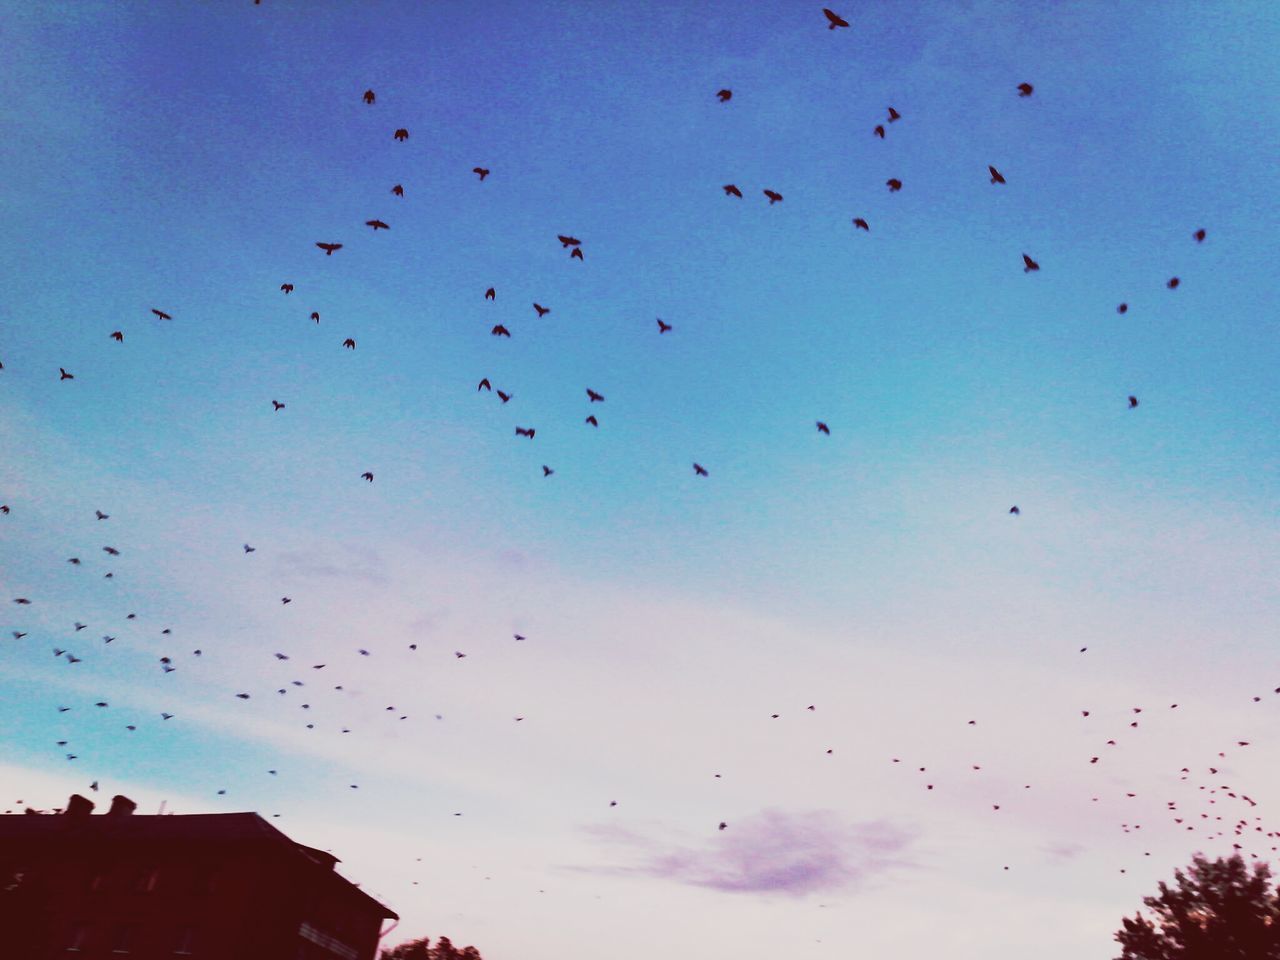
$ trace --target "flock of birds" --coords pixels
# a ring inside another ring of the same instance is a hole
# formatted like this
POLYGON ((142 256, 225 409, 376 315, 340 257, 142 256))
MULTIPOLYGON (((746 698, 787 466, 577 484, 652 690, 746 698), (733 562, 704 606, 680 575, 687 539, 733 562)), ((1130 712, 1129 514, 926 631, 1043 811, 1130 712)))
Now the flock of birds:
MULTIPOLYGON (((1237 739, 1212 756, 1176 771, 1178 778, 1196 789, 1188 798, 1163 800, 1163 812, 1178 829, 1197 834, 1204 841, 1230 839, 1233 848, 1255 858, 1275 853, 1280 847, 1280 832, 1270 828, 1254 811, 1259 803, 1237 786, 1224 782, 1220 771, 1227 766, 1231 751, 1248 749, 1250 742, 1237 739)), ((86 664, 90 670, 118 636, 112 632, 103 633, 96 652, 79 640, 90 625, 69 616, 71 641, 60 641, 50 648, 53 655, 69 665, 86 664)), ((1097 732, 1098 753, 1079 759, 1082 768, 1103 764, 1121 745, 1121 731, 1108 728, 1097 732)), ((946 783, 929 774, 929 766, 894 755, 884 761, 916 771, 922 791, 945 790, 946 783)), ((901 112, 889 105, 884 121, 871 127, 871 136, 884 140, 894 124, 906 122, 901 112)), ((569 233, 554 237, 572 260, 585 261, 584 242, 569 233)), ((69 762, 86 760, 67 733, 52 741, 69 762)), ((91 710, 106 711, 111 703, 105 697, 74 705, 59 704, 52 708, 61 716, 85 706, 91 710)), ((24 624, 11 632, 12 641, 32 647, 44 633, 24 624)), ((9 525, 22 524, 24 503, 16 501, 0 505, 0 514, 9 525)), ((475 391, 494 393, 504 406, 514 398, 511 391, 495 387, 488 376, 480 377, 475 391)), ((179 670, 177 653, 160 656, 156 665, 162 677, 179 670)), ((1136 736, 1145 708, 1133 705, 1124 732, 1136 736)), ((607 401, 604 393, 592 386, 584 386, 588 411, 607 401)), ((346 248, 343 241, 328 239, 314 243, 329 258, 346 248)), ((289 696, 307 685, 297 676, 274 691, 274 696, 289 696)), ((850 27, 848 22, 830 9, 822 10, 831 31, 850 27)), ((120 549, 104 544, 99 551, 111 567, 122 560, 120 549)), ((1007 185, 1006 176, 992 164, 987 169, 990 186, 997 188, 1007 185)), ((536 441, 536 426, 521 424, 514 426, 515 437, 536 441)), ((1042 265, 1028 253, 1021 253, 1024 273, 1039 273, 1042 265)), ((1034 86, 1023 81, 1010 90, 1020 99, 1033 98, 1034 86)), ((26 610, 41 602, 39 597, 11 597, 12 605, 26 610)), ((737 184, 723 184, 723 194, 734 201, 744 199, 744 192, 737 184)), ((107 524, 112 518, 106 511, 85 509, 93 524, 107 524)), ((784 202, 784 195, 771 187, 761 189, 770 206, 784 202)), ((376 217, 364 223, 373 233, 392 230, 392 226, 376 217)), ((249 702, 260 691, 242 690, 227 693, 230 699, 249 702)), ((301 702, 298 708, 307 713, 305 728, 316 729, 311 702, 301 702)), ((493 337, 511 339, 511 329, 497 322, 489 330, 493 337)), ((863 216, 854 216, 852 230, 870 233, 873 227, 863 216)), ((733 91, 726 86, 713 95, 722 105, 733 103, 733 91)), ((308 664, 306 675, 313 677, 331 667, 327 661, 308 664)), ((493 171, 479 164, 470 171, 483 184, 493 171)), ((888 177, 884 183, 892 194, 905 188, 899 177, 888 177)), ((176 706, 156 714, 160 724, 172 720, 180 710, 176 706)), ((292 654, 277 650, 270 658, 281 664, 295 662, 292 654)), ((696 478, 709 478, 709 469, 696 460, 691 466, 696 478)), ((150 311, 158 321, 175 322, 174 315, 154 307, 150 311)), ((1143 830, 1142 823, 1125 821, 1118 827, 1127 834, 1143 830)), ((411 134, 405 127, 392 131, 393 141, 404 144, 411 134)), ((657 318, 657 335, 672 334, 673 324, 657 318)), ((90 566, 82 556, 72 555, 65 562, 79 569, 90 566)), ((366 89, 361 100, 371 108, 378 103, 375 91, 366 89)), ((69 383, 77 378, 71 371, 59 367, 58 382, 69 383)), ((814 421, 819 434, 829 436, 832 429, 824 419, 814 421)), ((538 318, 548 316, 550 308, 534 301, 532 308, 538 318)), ((601 426, 595 412, 588 412, 584 422, 593 429, 601 426)), ((120 345, 126 341, 123 330, 110 331, 109 339, 120 345)), ((1195 243, 1203 243, 1208 235, 1202 227, 1190 234, 1195 243)), ((393 704, 384 710, 404 721, 409 716, 393 704)), ((295 284, 285 281, 278 288, 286 297, 295 293, 295 284)), ((374 483, 375 471, 367 470, 352 479, 374 483)), ((400 182, 389 188, 393 197, 404 198, 405 188, 400 182)), ((279 414, 287 409, 287 402, 271 399, 272 410, 279 414)), ((186 663, 198 662, 204 651, 195 648, 187 655, 186 663)), ((497 298, 496 286, 483 291, 483 301, 492 302, 497 298)), ((352 726, 339 720, 333 726, 343 734, 352 733, 352 726)), ((551 465, 542 464, 542 476, 549 479, 557 472, 551 465)), ((355 337, 342 339, 341 348, 356 350, 355 337)), ((1088 724, 1094 711, 1081 708, 1079 720, 1088 724)), ((1139 398, 1128 395, 1127 409, 1138 409, 1139 398)), ((1165 285, 1175 291, 1182 281, 1175 275, 1165 285)), ((352 652, 357 657, 371 657, 371 651, 362 647, 352 652)), ((253 555, 258 548, 244 542, 243 556, 253 555)), ((139 726, 133 722, 120 725, 125 732, 134 733, 139 726)), ((993 798, 990 804, 993 813, 1001 811, 1002 803, 993 798)), ((723 819, 714 826, 718 832, 731 828, 723 819)), ((1128 311, 1128 302, 1120 302, 1116 309, 1122 315, 1128 311)), ((131 611, 123 616, 125 624, 138 619, 131 611)), ((1023 512, 1015 504, 1007 512, 1016 517, 1023 512)), ((114 569, 103 569, 100 576, 114 578, 114 569)), ((459 649, 453 657, 460 662, 468 655, 459 649)), ((983 764, 969 764, 973 773, 982 772, 983 764)), ((309 318, 319 325, 320 312, 312 311, 309 318)), ((160 629, 160 636, 171 637, 171 627, 160 629)), ((280 603, 288 606, 294 599, 282 595, 280 603)), ((343 692, 344 683, 336 683, 332 691, 343 692)), ((265 770, 264 775, 278 776, 278 769, 265 770)), ((408 645, 409 654, 417 652, 417 643, 408 645)), ((1253 696, 1254 704, 1263 701, 1264 694, 1253 696)), ((524 635, 514 634, 514 641, 525 641, 524 635)), ((1137 794, 1125 791, 1126 800, 1137 794)), ((98 790, 96 778, 89 787, 98 790)), ((1102 794, 1090 796, 1097 803, 1102 794)), ((1177 702, 1165 709, 1176 710, 1177 702)), ((118 625, 105 628, 116 632, 118 625)))

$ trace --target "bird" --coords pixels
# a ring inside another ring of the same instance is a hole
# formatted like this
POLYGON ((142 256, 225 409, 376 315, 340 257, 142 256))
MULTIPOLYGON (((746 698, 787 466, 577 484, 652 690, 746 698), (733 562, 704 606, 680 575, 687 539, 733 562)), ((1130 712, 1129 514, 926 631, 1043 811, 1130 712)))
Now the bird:
POLYGON ((872 132, 881 139, 884 139, 886 134, 885 129, 883 125, 877 125, 872 132))
POLYGON ((726 822, 721 821, 718 825, 718 831, 722 831, 726 829, 728 825, 726 822))
POLYGON ((466 658, 467 654, 459 651, 455 651, 455 658, 458 659, 466 658))
POLYGON ((310 317, 317 325, 320 321, 320 316, 318 312, 312 312, 310 317))
POLYGON ((593 415, 589 415, 584 422, 588 424, 598 428, 598 422, 597 418, 593 415))
POLYGON ((533 306, 539 317, 543 317, 550 312, 550 308, 546 308, 535 302, 533 306))
POLYGON ((524 635, 517 633, 512 635, 515 641, 522 641, 526 639, 524 635))
POLYGON ((511 336, 510 331, 505 326, 498 324, 491 329, 491 335, 496 336, 504 336, 510 338, 511 336))
POLYGON ((491 287, 486 290, 485 295, 486 300, 492 301, 496 299, 496 292, 495 288, 491 287))
POLYGON ((862 218, 853 218, 852 223, 856 229, 860 229, 869 232, 869 226, 866 220, 862 218))
MULTIPOLYGON (((334 251, 342 248, 343 244, 339 243, 331 243, 315 242, 317 247, 325 251, 327 256, 331 256, 334 251)), ((292 285, 289 285, 289 290, 292 290, 292 285)))
POLYGON ((721 103, 728 102, 732 97, 732 91, 726 88, 718 91, 716 95, 721 103))
POLYGON ((1002 174, 993 166, 989 165, 988 168, 990 175, 990 182, 993 184, 1005 184, 1006 181, 1002 174))
POLYGON ((783 200, 783 196, 775 191, 766 188, 763 193, 769 200, 770 205, 783 200))
POLYGON ((282 605, 286 605, 292 602, 292 598, 286 596, 281 598, 282 605))
POLYGON ((585 388, 590 402, 602 402, 605 398, 600 394, 590 388, 585 388))
POLYGON ((1170 290, 1177 289, 1180 284, 1180 279, 1176 276, 1167 281, 1166 285, 1170 290))
POLYGON ((491 170, 477 166, 473 168, 472 172, 478 175, 479 180, 483 181, 489 174, 491 170))
POLYGON ((1016 504, 1009 509, 1009 514, 1017 516, 1020 515, 1020 509, 1016 504))
POLYGON ((558 239, 561 243, 563 248, 567 248, 580 245, 581 241, 575 237, 564 235, 557 235, 558 239))
POLYGON ((348 338, 343 341, 342 346, 345 348, 353 350, 356 348, 356 341, 352 338, 348 338))
POLYGON ((901 181, 895 178, 891 178, 885 182, 891 192, 896 192, 901 189, 902 185, 901 181))
POLYGON ((1123 302, 1117 306, 1117 313, 1122 315, 1128 312, 1128 304, 1123 302))
POLYGON ((1028 97, 1032 95, 1034 88, 1032 84, 1025 82, 1018 84, 1017 88, 1020 97, 1028 97))
POLYGON ((250 694, 246 693, 237 693, 236 697, 243 700, 247 700, 250 699, 250 694))
POLYGON ((376 102, 376 94, 370 89, 364 92, 363 97, 364 104, 372 105, 376 102))
POLYGON ((499 389, 496 391, 497 395, 503 404, 508 402, 512 399, 512 395, 503 391, 499 389))
POLYGON ((1034 271, 1038 271, 1040 268, 1038 263, 1025 253, 1023 253, 1022 257, 1024 261, 1024 273, 1028 273, 1034 271))
POLYGON ((172 320, 172 316, 165 312, 154 308, 150 310, 156 317, 162 320, 172 320))
POLYGON ((892 123, 901 118, 900 114, 894 107, 890 106, 887 108, 888 112, 888 122, 892 123))
POLYGON ((657 322, 660 335, 668 332, 673 329, 672 325, 665 322, 658 317, 657 322))
POLYGON ((290 659, 288 655, 280 652, 275 652, 274 656, 277 660, 284 661, 290 659))
POLYGON ((361 478, 368 482, 372 483, 374 479, 374 476, 372 472, 367 472, 367 471, 361 474, 361 478))
POLYGON ((389 229, 389 225, 378 219, 374 219, 372 220, 366 221, 366 225, 370 226, 375 232, 379 229, 389 229))
POLYGON ((546 465, 542 465, 543 476, 548 477, 556 471, 546 465))
POLYGON ((570 258, 577 259, 583 262, 584 258, 581 248, 575 247, 570 254, 570 258))
POLYGON ((488 378, 483 378, 477 386, 477 391, 484 390, 492 390, 491 384, 488 378))
POLYGON ((828 22, 828 26, 829 30, 834 30, 838 28, 847 28, 850 26, 848 22, 830 9, 823 8, 823 12, 828 22))
POLYGON ((0 505, 0 514, 7 515, 11 512, 9 505, 0 505))
POLYGON ((403 142, 408 139, 409 133, 407 129, 403 128, 398 128, 393 135, 398 142, 403 142))
POLYGON ((1198 242, 1203 242, 1207 236, 1205 229, 1199 228, 1193 235, 1194 239, 1198 242))
POLYGON ((278 411, 285 408, 286 404, 272 399, 273 410, 278 411))
POLYGON ((109 546, 103 546, 103 551, 112 556, 118 556, 119 552, 116 548, 109 546))
POLYGON ((1128 408, 1133 409, 1139 406, 1139 402, 1137 398, 1133 395, 1129 395, 1127 399, 1128 399, 1128 408))
POLYGON ((727 196, 732 196, 740 198, 743 196, 739 188, 733 184, 725 184, 722 189, 727 196))
POLYGON ((60 367, 60 381, 69 380, 75 379, 74 375, 69 373, 63 368, 60 367))
POLYGON ((109 515, 104 513, 99 510, 95 510, 96 519, 100 520, 104 520, 109 519, 109 515))
POLYGON ((518 436, 524 436, 533 439, 537 430, 534 428, 524 428, 517 426, 514 433, 518 436))
POLYGON ((830 435, 830 430, 827 424, 822 421, 816 421, 816 427, 819 432, 825 435, 830 435))
POLYGON ((256 548, 246 543, 243 546, 243 550, 245 554, 248 554, 256 551, 256 548))
POLYGON ((693 468, 697 476, 707 477, 709 475, 707 470, 697 462, 693 463, 693 468))
POLYGON ((398 197, 404 197, 404 190, 401 184, 396 184, 391 188, 391 192, 398 197))
MULTIPOLYGON (((294 285, 291 283, 283 283, 279 289, 286 295, 290 294, 294 289, 294 285)), ((316 246, 322 246, 324 245, 318 244, 316 246)))

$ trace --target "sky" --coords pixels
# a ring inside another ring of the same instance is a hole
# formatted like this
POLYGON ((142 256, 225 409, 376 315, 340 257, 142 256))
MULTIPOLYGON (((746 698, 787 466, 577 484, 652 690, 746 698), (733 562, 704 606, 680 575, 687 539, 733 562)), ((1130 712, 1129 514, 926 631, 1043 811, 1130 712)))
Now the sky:
POLYGON ((296 840, 335 852, 343 872, 402 916, 383 943, 443 934, 496 960, 598 955, 870 956, 1069 960, 1113 958, 1119 923, 1196 851, 1275 857, 1280 772, 1277 562, 1280 558, 1275 150, 1280 13, 1272 3, 934 2, 838 6, 850 28, 829 30, 820 6, 797 3, 6 3, 0 254, 0 701, 0 809, 55 808, 90 784, 180 813, 257 810, 296 840), (580 262, 557 235, 581 239, 580 262))

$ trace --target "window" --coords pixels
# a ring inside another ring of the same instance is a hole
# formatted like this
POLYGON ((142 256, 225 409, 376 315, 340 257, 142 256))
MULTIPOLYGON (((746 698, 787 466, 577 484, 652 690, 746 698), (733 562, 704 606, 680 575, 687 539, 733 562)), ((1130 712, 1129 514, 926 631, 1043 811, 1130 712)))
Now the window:
POLYGON ((136 946, 138 936, 138 926, 135 922, 117 925, 112 932, 109 948, 111 954, 130 954, 136 946))
POLYGON ((71 924, 68 930, 65 947, 66 952, 81 952, 85 950, 88 944, 90 928, 88 924, 82 921, 76 921, 71 924))
POLYGON ((151 893, 157 888, 160 871, 158 867, 142 867, 137 870, 134 879, 134 891, 138 893, 151 893))
POLYGON ((187 956, 192 955, 194 951, 196 933, 194 925, 187 924, 179 927, 175 937, 173 951, 174 955, 187 956))

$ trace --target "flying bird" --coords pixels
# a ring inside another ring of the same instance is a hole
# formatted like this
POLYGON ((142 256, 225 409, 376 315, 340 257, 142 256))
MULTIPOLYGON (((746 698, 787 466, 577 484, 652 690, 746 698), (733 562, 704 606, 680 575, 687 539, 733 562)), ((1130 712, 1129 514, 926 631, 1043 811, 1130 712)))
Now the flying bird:
POLYGON ((1139 406, 1139 400, 1134 396, 1130 395, 1127 399, 1128 399, 1128 408, 1133 409, 1139 406))
POLYGON ((542 465, 543 476, 548 477, 556 471, 546 465, 542 465))
POLYGON ((990 182, 993 184, 1005 184, 1006 181, 1002 174, 993 166, 989 165, 988 169, 990 174, 990 182))
POLYGON ((852 222, 856 229, 860 229, 869 232, 869 226, 866 220, 862 218, 853 218, 852 222))
POLYGON ((1032 84, 1024 82, 1018 85, 1017 88, 1020 97, 1028 97, 1032 95, 1034 88, 1032 84))
POLYGON ((368 482, 372 483, 374 479, 374 476, 372 472, 365 472, 361 474, 361 478, 368 482))
POLYGON ((103 546, 103 551, 112 556, 118 556, 119 552, 116 548, 109 546, 103 546))
POLYGON ((733 184, 725 184, 722 189, 726 195, 741 198, 743 196, 739 188, 733 184))
POLYGON ((292 598, 286 596, 281 598, 282 605, 286 605, 292 602, 292 598))
POLYGON ((472 172, 478 175, 480 181, 482 181, 489 175, 490 171, 489 169, 476 166, 472 172))
POLYGON ((1180 279, 1175 276, 1168 281, 1166 285, 1170 290, 1177 289, 1180 284, 1180 279))
POLYGON ((1205 229, 1202 228, 1195 231, 1193 235, 1194 239, 1198 242, 1203 242, 1207 236, 1205 229))
POLYGON ((1015 516, 1020 515, 1020 509, 1016 504, 1009 509, 1008 513, 1015 516))
POLYGON ((783 200, 783 196, 775 191, 766 188, 763 193, 769 200, 770 205, 783 200))
POLYGON ((1040 269, 1039 264, 1028 255, 1024 253, 1022 257, 1024 261, 1024 273, 1028 273, 1033 271, 1037 271, 1040 269))
POLYGON ((485 299, 491 301, 496 300, 496 292, 495 288, 491 287, 486 290, 485 295, 485 299))
POLYGON ((850 26, 848 22, 830 9, 823 8, 823 12, 828 22, 828 26, 829 30, 834 30, 838 28, 847 28, 850 26))
POLYGON ((816 423, 816 427, 819 432, 825 435, 830 435, 830 431, 828 426, 825 422, 817 421, 816 423))
POLYGON ((590 402, 602 402, 605 398, 600 394, 590 388, 585 388, 590 402))
POLYGON ((310 317, 317 325, 320 321, 320 316, 318 312, 312 312, 310 317))
POLYGON ((403 142, 409 138, 409 132, 404 128, 398 128, 393 135, 398 142, 403 142))
POLYGON ((468 655, 459 651, 455 651, 455 658, 460 659, 464 658, 468 655))
POLYGON ((404 197, 404 190, 401 184, 397 184, 392 187, 391 191, 395 196, 400 197, 404 197))
POLYGON ((508 402, 512 399, 512 395, 503 391, 499 389, 496 391, 497 395, 503 404, 508 402))
POLYGON ((66 380, 70 380, 74 379, 74 375, 69 373, 63 368, 60 367, 60 381, 66 380))
POLYGON ((122 331, 115 331, 110 334, 110 338, 118 342, 123 342, 124 337, 122 331))
POLYGON ((243 700, 247 700, 250 699, 250 694, 246 693, 237 693, 236 697, 243 700))
POLYGON ((584 423, 591 425, 598 428, 598 420, 594 415, 590 415, 585 419, 584 423))
POLYGON ((370 226, 375 232, 379 229, 389 229, 389 225, 378 219, 374 219, 366 222, 366 225, 370 226))
POLYGON ((716 95, 721 103, 728 102, 732 97, 732 91, 726 88, 718 91, 716 95))
POLYGON ((570 258, 575 258, 581 261, 585 260, 581 248, 575 247, 570 254, 570 258))
POLYGON ((664 322, 658 317, 657 322, 660 334, 663 334, 673 329, 672 325, 664 322))
POLYGON ((1122 315, 1128 312, 1128 304, 1123 302, 1118 305, 1117 309, 1117 313, 1122 315))
POLYGON ((371 105, 375 103, 376 99, 375 93, 371 89, 364 91, 363 98, 364 103, 371 105))
POLYGON ((883 125, 877 125, 872 132, 881 139, 884 139, 886 134, 885 129, 883 125))
POLYGON ((693 468, 696 476, 708 477, 708 471, 699 464, 695 462, 693 468))
POLYGON ((559 240, 562 244, 562 248, 567 248, 580 245, 581 241, 575 237, 563 235, 557 235, 559 240))
POLYGON ((537 430, 534 428, 524 428, 516 426, 515 433, 518 436, 524 436, 533 439, 537 430))
MULTIPOLYGON (((281 285, 280 290, 286 295, 290 294, 294 289, 294 285, 291 283, 285 283, 281 285)), ((319 244, 316 245, 322 247, 325 245, 319 244)))
POLYGON ((900 114, 894 107, 890 106, 887 108, 888 112, 888 122, 892 123, 901 118, 900 114))
POLYGON ((722 821, 718 825, 718 831, 722 831, 726 829, 728 825, 727 823, 722 821))
MULTIPOLYGON (((342 248, 343 244, 339 243, 329 243, 315 242, 317 247, 325 251, 327 256, 331 256, 334 251, 342 248)), ((289 290, 292 290, 292 285, 289 285, 289 290)))
POLYGON ((533 306, 539 317, 543 317, 550 312, 550 308, 546 308, 535 302, 533 306))
POLYGON ((885 182, 891 192, 896 192, 901 189, 902 185, 901 181, 895 178, 891 178, 885 182))
POLYGON ((356 348, 356 341, 352 338, 348 338, 343 341, 342 347, 353 350, 356 348))
POLYGON ((162 320, 172 320, 172 316, 160 310, 152 308, 151 311, 156 317, 162 320))
POLYGON ((505 326, 498 324, 491 329, 491 335, 496 336, 504 336, 510 338, 511 336, 510 331, 505 326))
POLYGON ((285 408, 286 404, 272 399, 273 410, 278 411, 285 408))
POLYGON ((245 554, 248 554, 256 551, 256 548, 246 543, 243 546, 243 550, 245 554))
POLYGON ((484 389, 485 390, 492 390, 491 384, 488 378, 483 378, 479 383, 477 387, 477 391, 484 389))

